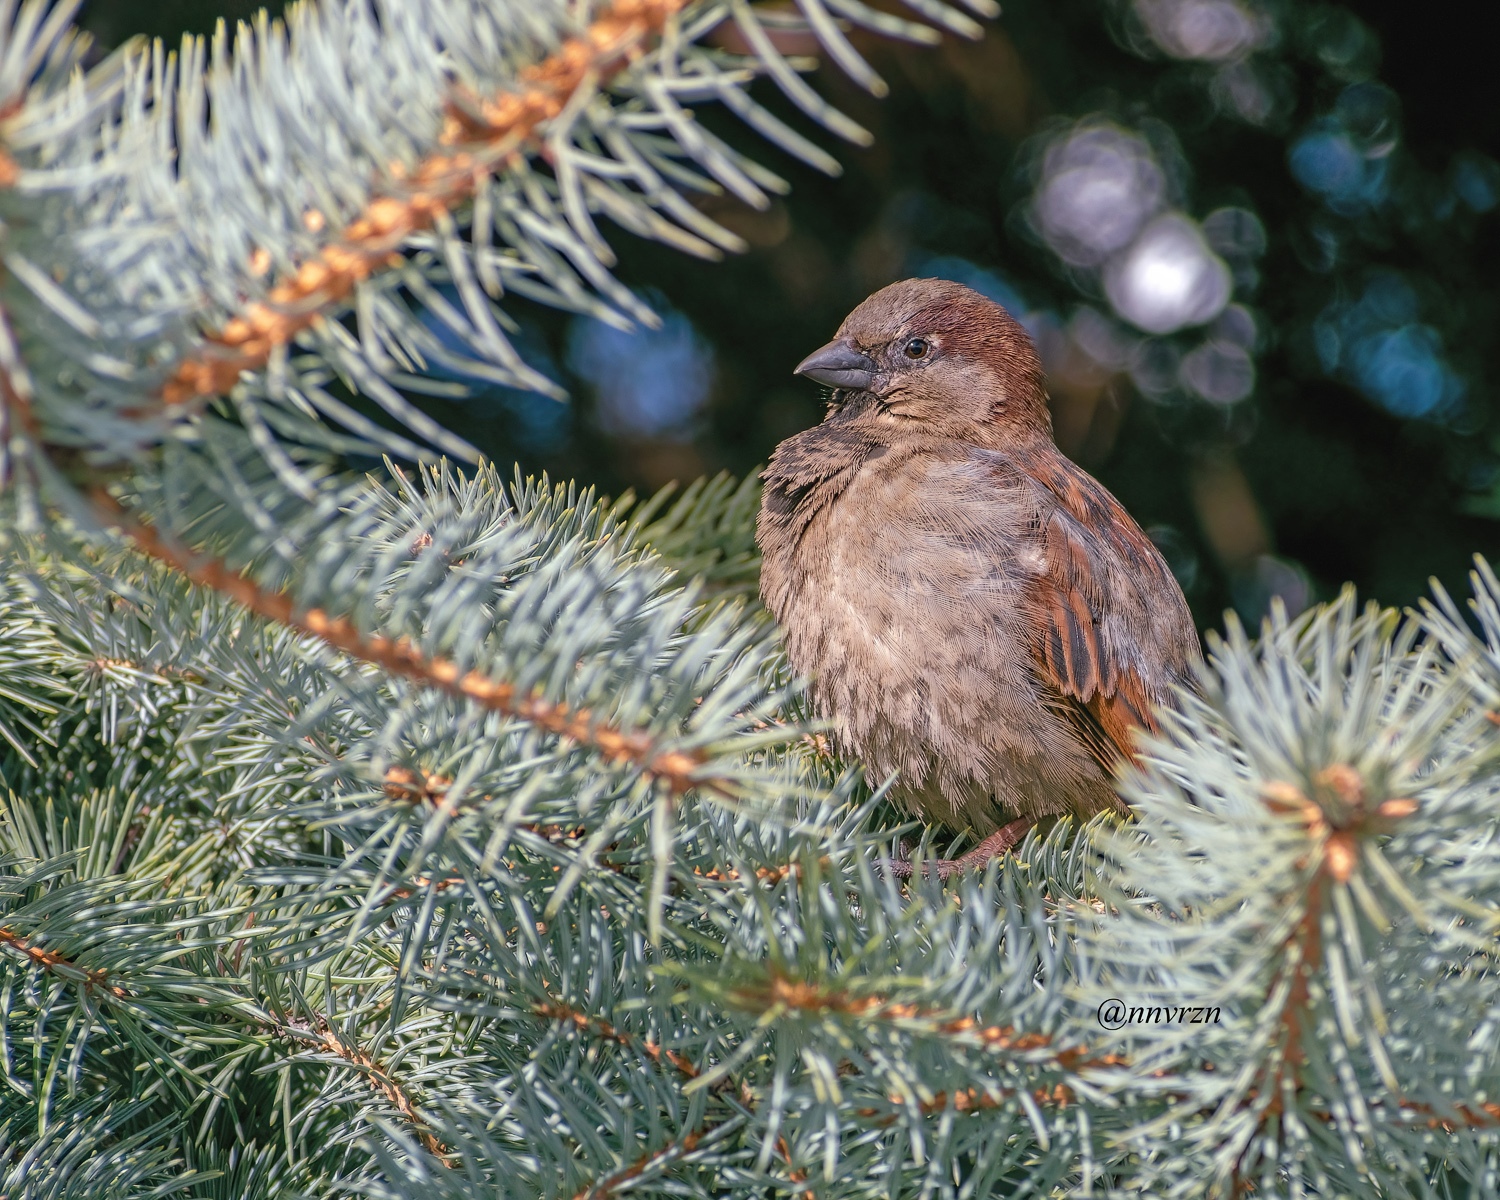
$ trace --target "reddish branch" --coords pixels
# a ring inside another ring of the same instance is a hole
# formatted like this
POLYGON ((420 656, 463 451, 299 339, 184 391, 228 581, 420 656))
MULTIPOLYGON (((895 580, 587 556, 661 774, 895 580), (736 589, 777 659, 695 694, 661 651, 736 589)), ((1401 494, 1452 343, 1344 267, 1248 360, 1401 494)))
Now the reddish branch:
POLYGON ((61 954, 37 945, 6 927, 0 927, 0 944, 13 950, 34 964, 50 973, 71 981, 82 981, 86 991, 99 989, 118 999, 126 999, 129 994, 123 987, 108 982, 107 972, 101 969, 89 969, 81 967, 61 954))
POLYGON ((137 520, 102 489, 92 491, 92 499, 104 518, 120 526, 141 552, 177 570, 193 582, 227 596, 256 615, 316 637, 340 651, 397 675, 474 701, 505 716, 522 719, 543 730, 594 749, 609 762, 631 763, 644 774, 662 781, 679 793, 698 786, 725 790, 723 784, 694 777, 706 760, 700 755, 683 751, 658 751, 648 734, 624 731, 598 720, 588 711, 533 695, 521 695, 513 684, 492 679, 477 671, 465 672, 449 658, 424 655, 409 639, 362 633, 347 619, 314 607, 299 614, 290 595, 262 588, 218 559, 197 556, 162 537, 154 528, 137 520))
MULTIPOLYGON (((1040 1033, 1019 1033, 1011 1026, 983 1026, 971 1017, 949 1019, 914 1004, 895 1002, 879 996, 856 996, 774 973, 765 984, 740 989, 733 995, 747 1008, 765 1008, 775 1005, 802 1012, 837 1013, 869 1019, 932 1021, 936 1032, 946 1036, 962 1037, 994 1049, 1024 1051, 1052 1046, 1052 1038, 1040 1033)), ((1076 1048, 1055 1051, 1059 1062, 1070 1068, 1086 1065, 1119 1065, 1115 1063, 1083 1059, 1084 1050, 1076 1048)))
MULTIPOLYGON (((389 167, 399 192, 375 197, 337 237, 267 293, 207 336, 197 354, 181 362, 159 391, 159 401, 168 413, 230 390, 244 371, 263 368, 275 351, 321 320, 329 309, 346 301, 360 283, 393 261, 408 237, 433 227, 447 213, 471 199, 489 171, 533 142, 545 124, 561 113, 580 86, 606 83, 636 60, 688 0, 616 0, 577 35, 566 39, 553 54, 520 72, 521 89, 486 99, 456 94, 438 140, 442 148, 408 169, 398 162, 389 167)), ((0 147, 0 187, 10 187, 19 179, 19 166, 0 147)), ((32 433, 24 397, 13 397, 8 381, 2 380, 7 401, 32 433)), ((250 271, 260 276, 270 267, 270 254, 260 248, 251 256, 250 271)), ((310 229, 322 228, 324 216, 310 211, 305 218, 310 229)))
MULTIPOLYGON (((270 292, 268 303, 256 302, 208 338, 201 357, 183 362, 160 393, 168 407, 227 391, 243 370, 256 369, 387 260, 410 234, 432 226, 442 212, 471 197, 490 164, 511 154, 561 112, 577 88, 628 67, 687 0, 617 0, 578 35, 564 41, 555 53, 520 73, 525 90, 452 105, 440 141, 450 149, 423 160, 405 181, 403 195, 375 198, 337 240, 270 292)), ((299 614, 287 594, 264 590, 220 561, 192 556, 128 514, 101 489, 93 490, 94 503, 148 555, 175 568, 195 582, 226 595, 258 615, 317 637, 340 651, 427 686, 439 688, 598 751, 609 762, 627 762, 680 793, 698 785, 726 792, 724 784, 695 778, 704 756, 684 751, 658 752, 650 736, 598 722, 589 711, 518 692, 514 685, 462 669, 450 659, 425 655, 407 639, 362 633, 348 620, 315 607, 299 614)), ((0 371, 0 396, 24 433, 35 436, 36 424, 28 396, 6 372, 0 371)), ((0 186, 13 162, 0 151, 0 186)))
POLYGON ((407 1088, 369 1055, 358 1047, 343 1040, 326 1021, 319 1019, 320 1031, 315 1034, 284 1023, 281 1028, 284 1034, 312 1042, 331 1054, 351 1064, 363 1075, 371 1088, 383 1096, 415 1130, 424 1148, 451 1167, 452 1153, 432 1133, 416 1107, 407 1088))
MULTIPOLYGON (((346 300, 359 283, 390 263, 409 236, 433 227, 441 217, 472 198, 493 166, 516 154, 562 111, 579 87, 608 81, 636 60, 687 0, 616 0, 578 35, 565 40, 555 53, 519 73, 523 89, 488 99, 458 96, 451 105, 439 140, 444 149, 427 157, 409 171, 394 163, 389 173, 398 181, 399 194, 376 197, 334 240, 295 272, 208 336, 198 355, 181 363, 159 393, 167 411, 230 390, 243 371, 261 369, 276 350, 319 321, 329 308, 346 300)), ((251 260, 251 270, 262 274, 269 265, 269 256, 258 250, 251 260)), ((321 228, 322 214, 309 213, 309 225, 321 228)))
POLYGON ((85 660, 84 667, 89 672, 100 676, 112 670, 128 671, 157 682, 172 684, 181 682, 192 683, 203 683, 203 677, 192 671, 175 667, 169 664, 147 666, 132 660, 103 656, 85 660))
POLYGON ((1443 1114, 1428 1105, 1400 1098, 1398 1104, 1401 1111, 1417 1114, 1428 1128, 1439 1128, 1451 1134, 1460 1125, 1472 1128, 1493 1129, 1500 1126, 1500 1103, 1488 1102, 1473 1106, 1461 1103, 1454 1104, 1449 1113, 1443 1114))
MULTIPOLYGON (((1332 764, 1311 777, 1312 797, 1294 783, 1274 780, 1262 789, 1262 801, 1273 811, 1300 819, 1312 848, 1308 857, 1317 856, 1303 897, 1303 915, 1280 945, 1283 964, 1274 977, 1269 991, 1274 991, 1290 970, 1291 978, 1281 1015, 1280 1050, 1265 1090, 1268 1095, 1264 1117, 1277 1117, 1283 1112, 1288 1089, 1294 1096, 1304 1089, 1298 1070, 1307 1060, 1304 1042, 1311 1001, 1311 980, 1322 964, 1321 923, 1328 886, 1346 886, 1359 864, 1363 840, 1389 831, 1393 824, 1416 813, 1419 804, 1411 798, 1391 798, 1372 805, 1361 773, 1349 764, 1332 764)), ((1246 1185, 1236 1161, 1233 1178, 1237 1190, 1246 1185)), ((1398 1098, 1401 1109, 1425 1111, 1398 1098)), ((1247 1096, 1252 1102, 1262 1089, 1252 1086, 1247 1096)), ((1305 869, 1309 859, 1302 859, 1297 866, 1305 869)), ((1471 1110, 1458 1105, 1458 1111, 1467 1115, 1471 1110)))
MULTIPOLYGON (((800 865, 794 862, 770 867, 762 866, 756 868, 754 873, 757 879, 767 884, 774 885, 789 877, 796 878, 800 876, 800 865)), ((741 878, 740 872, 734 868, 721 869, 716 866, 705 871, 695 866, 694 873, 702 878, 716 882, 737 881, 741 878)), ((825 857, 819 861, 827 866, 832 861, 825 857)))
MULTIPOLYGON (((636 1048, 658 1063, 665 1059, 686 1079, 696 1078, 701 1072, 692 1062, 674 1051, 661 1049, 656 1043, 617 1029, 611 1023, 573 1008, 559 1001, 551 1001, 533 1006, 532 1012, 544 1018, 571 1023, 581 1030, 627 1048, 636 1048)), ((798 1184, 806 1182, 806 1173, 796 1167, 785 1138, 778 1138, 777 1150, 786 1164, 790 1181, 798 1184)), ((634 1176, 615 1178, 609 1187, 616 1187, 634 1176)), ((633 1169, 644 1170, 649 1164, 649 1159, 639 1160, 633 1169)), ((803 1200, 812 1200, 812 1192, 802 1193, 803 1200)), ((603 1196, 608 1192, 595 1193, 603 1196)))
MULTIPOLYGON (((30 386, 23 373, 19 376, 0 365, 0 404, 4 414, 14 419, 21 433, 29 439, 36 439, 38 426, 32 406, 30 386)), ((13 347, 17 344, 8 311, 0 305, 0 337, 6 338, 13 347)), ((0 435, 10 438, 6 420, 0 420, 0 435)), ((0 161, 0 172, 9 160, 0 161)), ((4 180, 0 178, 0 186, 6 186, 4 180)))
POLYGON ((655 1151, 647 1153, 628 1165, 602 1177, 578 1192, 572 1200, 604 1200, 655 1167, 666 1165, 694 1152, 705 1135, 713 1131, 717 1126, 712 1125, 684 1134, 655 1151))
MULTIPOLYGON (((382 791, 390 799, 413 805, 421 804, 433 807, 443 804, 465 808, 476 807, 493 802, 494 796, 481 794, 469 800, 454 802, 448 800, 448 792, 453 782, 451 778, 442 774, 419 772, 409 767, 398 764, 388 768, 384 776, 382 791)), ((565 826, 557 824, 524 823, 515 827, 553 844, 580 840, 588 833, 584 825, 565 826)))
MULTIPOLYGON (((1318 858, 1306 890, 1303 915, 1280 947, 1286 960, 1272 983, 1273 991, 1288 969, 1293 973, 1281 1016, 1282 1030, 1281 1050, 1266 1112, 1272 1115, 1281 1112, 1287 1067, 1295 1069, 1307 1060, 1303 1046, 1304 1026, 1311 997, 1310 980, 1321 964, 1321 921, 1327 884, 1346 885, 1359 864, 1361 840, 1387 831, 1394 822, 1407 818, 1417 811, 1417 801, 1407 798, 1390 798, 1372 806, 1361 774, 1348 764, 1334 764, 1318 772, 1312 779, 1314 797, 1309 797, 1298 785, 1274 780, 1263 789, 1262 799, 1271 810, 1299 818, 1318 858)), ((1294 1089, 1300 1090, 1300 1081, 1294 1080, 1294 1089)))
POLYGON ((675 1051, 662 1048, 652 1041, 618 1029, 609 1022, 576 1009, 560 1001, 555 1000, 534 1005, 531 1011, 537 1016, 570 1024, 601 1039, 643 1053, 657 1064, 666 1061, 687 1079, 695 1078, 699 1073, 698 1068, 689 1060, 675 1051))
MULTIPOLYGON (((932 1032, 992 1050, 1020 1052, 1042 1049, 1050 1051, 1050 1061, 1060 1070, 1074 1072, 1087 1069, 1128 1065, 1128 1060, 1117 1054, 1097 1054, 1082 1046, 1057 1047, 1047 1034, 1019 1032, 1011 1026, 983 1026, 972 1017, 951 1018, 908 1003, 893 1002, 880 996, 856 996, 774 974, 766 984, 740 989, 735 995, 739 1003, 754 1010, 776 1006, 809 1013, 836 1013, 868 1020, 927 1022, 932 1032)), ((956 1111, 969 1112, 995 1107, 1012 1094, 1009 1090, 993 1095, 972 1088, 954 1094, 952 1101, 956 1111)), ((1051 1088, 1037 1088, 1032 1094, 1039 1102, 1065 1106, 1073 1100, 1073 1092, 1060 1082, 1051 1088)), ((919 1106, 925 1116, 943 1110, 949 1104, 949 1095, 941 1092, 919 1106)), ((874 1117, 878 1110, 861 1110, 861 1116, 874 1117)), ((904 1103, 898 1095, 890 1097, 893 1104, 904 1103)))

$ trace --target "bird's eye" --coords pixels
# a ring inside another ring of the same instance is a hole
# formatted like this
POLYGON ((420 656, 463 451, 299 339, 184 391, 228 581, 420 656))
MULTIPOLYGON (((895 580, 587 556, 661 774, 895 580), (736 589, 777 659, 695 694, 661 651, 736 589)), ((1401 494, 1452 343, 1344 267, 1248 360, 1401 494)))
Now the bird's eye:
POLYGON ((928 356, 931 347, 928 341, 920 337, 909 340, 904 347, 903 351, 906 357, 913 360, 919 360, 928 356))

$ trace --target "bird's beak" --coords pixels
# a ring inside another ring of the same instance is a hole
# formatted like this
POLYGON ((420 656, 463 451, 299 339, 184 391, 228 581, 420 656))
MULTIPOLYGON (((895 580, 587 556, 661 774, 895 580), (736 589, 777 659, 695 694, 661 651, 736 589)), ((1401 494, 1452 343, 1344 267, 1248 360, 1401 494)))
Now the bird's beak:
POLYGON ((845 341, 839 340, 830 343, 811 354, 797 366, 794 373, 833 387, 855 390, 869 390, 873 383, 877 368, 874 361, 845 341))

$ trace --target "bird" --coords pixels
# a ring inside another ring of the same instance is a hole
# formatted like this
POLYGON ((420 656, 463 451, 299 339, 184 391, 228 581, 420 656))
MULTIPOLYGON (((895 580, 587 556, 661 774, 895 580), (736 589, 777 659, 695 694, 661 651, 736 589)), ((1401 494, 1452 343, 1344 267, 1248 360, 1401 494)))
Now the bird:
MULTIPOLYGON (((1158 706, 1171 706, 1180 687, 1192 687, 1202 650, 1187 601, 1164 557, 1116 498, 1056 446, 1042 366, 1028 333, 1001 305, 958 282, 910 278, 880 289, 853 309, 830 342, 801 361, 794 373, 832 388, 824 420, 778 444, 766 468, 756 527, 763 601, 781 626, 789 666, 808 682, 813 713, 829 725, 837 748, 858 759, 877 782, 895 776, 890 796, 912 816, 979 839, 967 854, 928 865, 944 879, 1006 854, 1034 827, 1064 816, 1129 811, 1113 785, 1118 767, 1135 755, 1135 730, 1159 731, 1158 706)), ((891 869, 909 878, 912 865, 903 853, 891 869)))

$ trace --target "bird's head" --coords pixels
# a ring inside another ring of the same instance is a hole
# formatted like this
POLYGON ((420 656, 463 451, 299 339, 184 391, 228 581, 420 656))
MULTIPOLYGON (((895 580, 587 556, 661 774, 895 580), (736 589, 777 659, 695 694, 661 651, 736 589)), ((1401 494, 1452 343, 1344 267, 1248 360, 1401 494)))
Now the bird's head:
POLYGON ((981 443, 1012 443, 1052 434, 1041 364, 1028 334, 1001 306, 963 285, 940 279, 909 279, 876 291, 847 316, 834 340, 800 362, 795 372, 835 388, 833 414, 898 427, 915 422, 927 433, 981 443))

